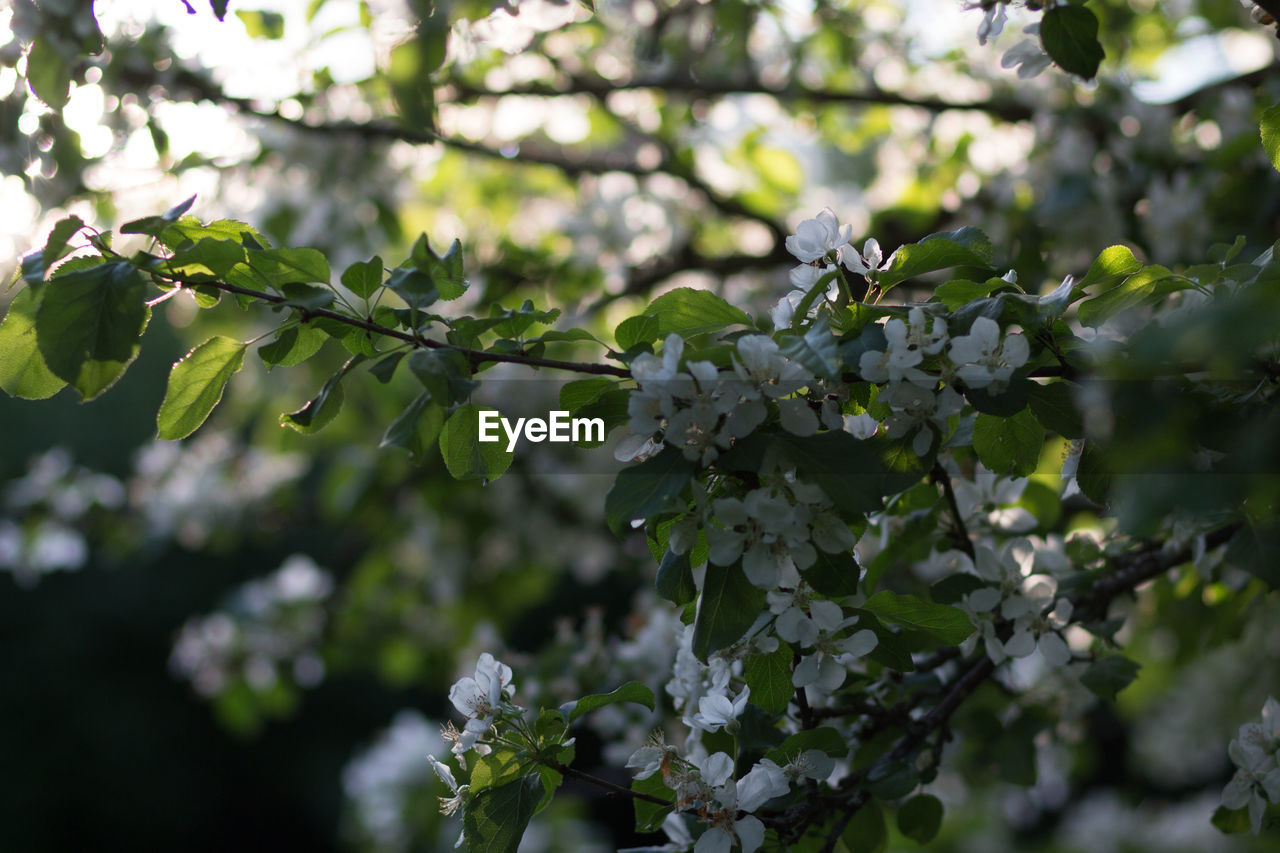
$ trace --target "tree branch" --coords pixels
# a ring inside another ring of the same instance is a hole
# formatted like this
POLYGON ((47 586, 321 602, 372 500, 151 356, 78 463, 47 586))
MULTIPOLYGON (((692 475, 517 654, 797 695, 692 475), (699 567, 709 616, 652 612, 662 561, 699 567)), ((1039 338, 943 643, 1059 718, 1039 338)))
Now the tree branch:
POLYGON ((639 792, 581 771, 555 760, 541 762, 567 777, 575 778, 617 794, 648 802, 665 807, 673 807, 675 802, 643 792, 639 792))
POLYGON ((561 85, 535 82, 494 90, 455 80, 447 84, 457 100, 464 100, 519 95, 548 97, 581 94, 603 97, 613 92, 646 89, 696 98, 716 98, 746 94, 765 94, 783 102, 807 104, 915 106, 933 112, 949 110, 971 110, 984 112, 1007 121, 1029 120, 1034 114, 1031 107, 1013 100, 973 102, 954 102, 932 97, 915 97, 877 89, 850 91, 810 87, 793 83, 780 87, 769 86, 758 80, 696 80, 686 75, 671 75, 639 77, 624 81, 613 81, 585 75, 572 75, 561 85))
MULTIPOLYGON (((869 797, 860 788, 862 781, 878 766, 908 759, 933 733, 942 730, 962 703, 996 671, 996 666, 987 655, 972 659, 963 673, 951 683, 941 701, 919 720, 907 723, 907 731, 890 752, 872 764, 854 771, 840 785, 845 793, 835 802, 842 811, 819 853, 832 853, 844 828, 869 797)), ((1098 612, 1103 613, 1112 599, 1192 558, 1192 549, 1188 545, 1171 552, 1161 551, 1157 546, 1150 545, 1117 558, 1118 569, 1094 582, 1088 591, 1071 599, 1073 606, 1072 624, 1089 621, 1098 612)), ((1205 534, 1205 548, 1214 548, 1226 543, 1242 526, 1242 522, 1231 522, 1205 534)), ((813 822, 821 810, 832 803, 814 802, 808 806, 798 822, 802 827, 813 822)))
MULTIPOLYGON (((301 313, 304 323, 316 317, 328 319, 372 333, 403 341, 417 348, 455 351, 464 355, 472 366, 484 363, 509 363, 563 370, 586 374, 630 378, 630 372, 625 368, 602 364, 570 362, 518 354, 506 354, 489 352, 460 347, 381 325, 371 320, 344 314, 327 309, 308 309, 297 306, 290 306, 301 313)), ((288 299, 279 295, 250 289, 220 281, 203 281, 197 282, 153 272, 157 275, 183 288, 210 287, 224 292, 248 296, 271 304, 288 305, 288 299)))

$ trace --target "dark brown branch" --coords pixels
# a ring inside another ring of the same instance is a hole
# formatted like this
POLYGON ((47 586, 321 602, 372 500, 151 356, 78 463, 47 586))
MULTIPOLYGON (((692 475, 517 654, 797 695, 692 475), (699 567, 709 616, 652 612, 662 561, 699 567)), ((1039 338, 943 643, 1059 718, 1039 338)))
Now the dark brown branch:
MULTIPOLYGON (((876 766, 906 760, 936 732, 943 731, 954 713, 968 697, 995 672, 996 666, 987 655, 971 660, 963 674, 949 685, 942 700, 920 719, 906 723, 906 733, 890 752, 873 764, 857 769, 841 783, 842 794, 835 800, 819 800, 808 804, 796 821, 803 827, 818 818, 821 811, 834 805, 840 809, 840 815, 820 850, 832 853, 844 828, 869 797, 858 788, 876 766)), ((1071 599, 1074 606, 1072 624, 1090 621, 1099 613, 1104 614, 1107 606, 1113 598, 1191 559, 1193 550, 1187 545, 1173 552, 1163 552, 1157 543, 1148 543, 1139 549, 1116 559, 1117 570, 1097 580, 1088 591, 1071 599)), ((1205 548, 1213 548, 1225 544, 1240 530, 1241 522, 1232 522, 1205 534, 1205 548)), ((935 755, 941 746, 934 744, 935 755)))
POLYGON ((956 102, 930 97, 915 97, 877 89, 846 91, 810 87, 792 83, 782 87, 771 87, 758 80, 696 80, 688 76, 637 77, 626 81, 614 81, 583 75, 570 76, 562 85, 534 82, 499 90, 492 90, 459 81, 452 81, 449 85, 458 100, 466 100, 513 95, 527 95, 547 97, 581 94, 603 97, 614 91, 649 89, 696 98, 716 98, 744 94, 764 94, 785 102, 810 104, 909 106, 936 112, 951 110, 969 110, 980 111, 1008 121, 1028 120, 1033 116, 1033 108, 1013 100, 970 102, 956 102))
POLYGON ((949 507, 952 520, 952 532, 955 545, 966 553, 972 560, 976 560, 976 553, 963 518, 949 474, 939 462, 935 462, 931 474, 931 479, 941 487, 949 507))
POLYGON ((565 776, 581 780, 616 794, 630 797, 634 799, 641 800, 665 807, 672 807, 676 803, 644 792, 639 792, 581 771, 555 760, 540 762, 565 776))
MULTIPOLYGON (((586 374, 614 376, 629 379, 630 373, 627 369, 610 365, 581 363, 535 357, 521 354, 506 354, 487 352, 460 347, 381 325, 371 320, 344 314, 327 309, 305 309, 297 307, 305 322, 315 318, 325 318, 369 332, 406 342, 417 348, 448 350, 462 353, 472 366, 484 363, 509 363, 563 370, 586 374)), ((248 296, 272 304, 283 305, 289 303, 285 297, 218 281, 206 281, 196 282, 154 273, 183 288, 210 287, 224 292, 248 296)))
MULTIPOLYGON (((1117 570, 1097 580, 1087 592, 1070 598, 1073 608, 1073 622, 1088 622, 1104 618, 1110 601, 1120 593, 1130 591, 1142 583, 1192 559, 1193 553, 1191 546, 1185 546, 1173 552, 1163 552, 1156 546, 1149 546, 1137 552, 1117 558, 1116 562, 1120 564, 1117 570)), ((1228 542, 1243 526, 1239 521, 1218 528, 1205 534, 1205 549, 1215 548, 1228 542)))

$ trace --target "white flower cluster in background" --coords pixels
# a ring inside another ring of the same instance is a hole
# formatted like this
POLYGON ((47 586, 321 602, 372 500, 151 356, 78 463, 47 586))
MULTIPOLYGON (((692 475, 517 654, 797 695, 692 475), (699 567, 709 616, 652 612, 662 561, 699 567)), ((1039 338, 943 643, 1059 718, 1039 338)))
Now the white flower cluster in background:
POLYGON ((1229 809, 1247 808, 1253 833, 1259 834, 1268 803, 1280 803, 1280 765, 1277 760, 1280 749, 1280 703, 1268 696, 1261 715, 1261 721, 1246 723, 1239 730, 1237 737, 1229 743, 1228 754, 1237 769, 1232 779, 1222 791, 1221 804, 1229 809))
POLYGON ((274 493, 303 474, 307 463, 303 455, 270 452, 238 445, 226 434, 213 432, 182 442, 157 441, 141 450, 136 461, 136 472, 129 484, 130 503, 146 519, 150 533, 159 537, 172 537, 187 548, 200 548, 217 531, 237 528, 241 519, 253 516, 274 493))
POLYGON ((219 694, 239 678, 256 691, 266 691, 275 687, 284 673, 299 687, 313 687, 322 681, 326 670, 318 648, 327 618, 324 607, 333 589, 332 577, 305 555, 292 555, 272 574, 237 588, 226 608, 210 615, 189 619, 182 627, 169 660, 172 671, 190 681, 199 694, 209 697, 219 694))
POLYGON ((124 504, 125 489, 117 479, 73 464, 70 452, 62 448, 55 448, 35 458, 25 475, 8 484, 0 501, 0 570, 10 571, 21 585, 32 585, 45 573, 81 569, 89 558, 89 547, 83 532, 86 520, 93 509, 117 510, 124 504))

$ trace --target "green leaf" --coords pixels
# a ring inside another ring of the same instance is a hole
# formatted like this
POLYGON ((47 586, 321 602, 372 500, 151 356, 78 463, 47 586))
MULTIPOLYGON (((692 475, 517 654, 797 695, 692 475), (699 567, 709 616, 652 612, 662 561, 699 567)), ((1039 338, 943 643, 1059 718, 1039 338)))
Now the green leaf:
MULTIPOLYGON (((638 798, 633 798, 633 803, 636 821, 636 830, 643 832, 658 832, 665 818, 672 810, 672 805, 664 806, 638 798)), ((674 804, 676 793, 665 785, 662 773, 656 773, 644 780, 634 780, 631 785, 631 790, 667 800, 674 804)))
POLYGON ((485 789, 499 786, 522 776, 527 766, 527 762, 523 756, 514 749, 504 747, 495 749, 488 754, 478 758, 472 769, 468 783, 474 793, 485 789))
POLYGON ((428 307, 441 297, 430 276, 416 269, 405 267, 399 267, 392 271, 386 283, 387 287, 399 296, 412 308, 422 309, 428 307))
MULTIPOLYGON (((812 749, 817 749, 835 758, 847 756, 849 749, 849 739, 837 729, 830 727, 818 727, 813 729, 803 730, 790 736, 765 756, 779 764, 784 764, 802 752, 812 749)), ((754 689, 750 698, 754 699, 754 689)))
POLYGON ((1096 503, 1105 505, 1111 488, 1112 476, 1105 452, 1093 441, 1086 441, 1078 462, 1076 476, 1077 482, 1084 495, 1096 503))
POLYGON ((414 39, 392 49, 387 75, 399 115, 405 125, 414 128, 432 130, 435 125, 434 85, 430 78, 431 69, 418 40, 414 39))
POLYGON ((1236 834, 1250 832, 1252 828, 1247 808, 1243 808, 1232 810, 1222 806, 1218 806, 1211 818, 1212 825, 1224 834, 1236 834))
POLYGON ((654 317, 658 323, 658 337, 663 337, 674 332, 686 337, 718 331, 728 326, 738 324, 751 326, 751 317, 710 291, 687 288, 675 289, 654 299, 644 311, 644 315, 654 317))
POLYGON ((816 549, 816 559, 813 565, 804 572, 804 578, 815 590, 825 596, 836 597, 852 595, 856 593, 861 569, 853 553, 828 554, 820 549, 816 549))
POLYGON ((83 221, 77 216, 72 215, 59 221, 51 231, 43 250, 42 257, 46 267, 50 267, 72 250, 70 243, 71 239, 84 227, 83 221))
POLYGON ((702 591, 694 624, 692 647, 696 657, 705 663, 710 654, 735 642, 749 629, 765 605, 765 592, 753 586, 747 579, 740 565, 720 566, 708 562, 702 591))
POLYGON ((343 400, 341 381, 350 371, 364 361, 365 357, 361 355, 355 355, 327 380, 319 393, 301 409, 292 413, 280 415, 281 426, 286 426, 305 434, 312 434, 324 428, 335 418, 341 409, 343 400))
POLYGON ((652 342, 661 336, 659 320, 655 317, 647 315, 640 315, 624 319, 616 328, 614 334, 617 345, 624 351, 630 350, 639 344, 652 342))
POLYGON ((786 336, 780 343, 780 352, 787 357, 800 363, 817 376, 828 379, 837 378, 840 372, 840 363, 837 337, 831 333, 828 323, 819 320, 802 336, 786 336))
POLYGON ((1274 589, 1280 587, 1280 525, 1273 521, 1256 523, 1251 520, 1234 535, 1228 545, 1224 559, 1230 564, 1258 577, 1274 589))
POLYGON ((1002 287, 1006 287, 1010 284, 1001 278, 991 278, 983 282, 978 282, 960 279, 949 281, 937 287, 934 292, 933 299, 944 303, 949 310, 953 311, 975 299, 987 296, 992 292, 1002 287))
POLYGON ((1159 295, 1157 284, 1171 278, 1173 274, 1165 267, 1156 265, 1146 267, 1124 279, 1121 283, 1080 304, 1078 308, 1078 318, 1082 324, 1096 328, 1104 323, 1113 316, 1127 309, 1134 307, 1159 295))
POLYGON ((515 853, 529 821, 543 797, 544 787, 540 774, 534 773, 497 787, 486 788, 475 795, 465 806, 463 822, 467 853, 515 853))
POLYGON ((1039 423, 1061 436, 1071 439, 1083 438, 1083 427, 1082 416, 1075 406, 1070 385, 1065 382, 1052 382, 1044 385, 1031 383, 1029 400, 1031 412, 1039 423))
POLYGON ((193 195, 184 201, 173 207, 164 214, 144 217, 128 222, 120 227, 120 232, 126 234, 144 234, 159 237, 165 229, 179 220, 191 207, 196 199, 196 195, 193 195))
POLYGON ((874 797, 886 800, 893 800, 904 796, 919 784, 919 775, 913 764, 906 761, 877 763, 867 776, 866 790, 874 797))
POLYGON ((842 431, 820 433, 812 436, 800 437, 784 434, 777 435, 776 442, 784 448, 802 478, 819 486, 846 517, 860 516, 878 509, 887 486, 887 469, 872 448, 849 434, 842 431))
POLYGON ((905 836, 923 845, 931 841, 937 834, 940 828, 944 812, 943 806, 939 798, 926 794, 919 794, 909 799, 900 807, 897 818, 899 831, 905 836))
POLYGON ((75 387, 85 401, 91 399, 107 389, 120 377, 139 352, 139 340, 149 317, 149 310, 145 304, 146 286, 142 277, 132 265, 121 262, 104 264, 51 279, 43 289, 43 300, 36 312, 36 330, 39 349, 49 370, 75 387))
POLYGON ((929 589, 930 598, 938 604, 952 604, 958 602, 966 595, 987 585, 984 581, 975 575, 964 573, 956 573, 948 576, 933 584, 929 589))
POLYGON ((43 250, 32 252, 22 259, 21 276, 31 287, 38 289, 47 271, 59 260, 71 251, 70 240, 85 225, 78 216, 70 216, 59 221, 51 231, 43 250))
POLYGON ((277 366, 291 367, 306 361, 320 349, 329 338, 324 331, 311 324, 303 323, 280 331, 276 339, 258 348, 258 355, 268 367, 277 366))
POLYGON ((464 401, 479 384, 471 379, 465 356, 455 350, 416 350, 409 358, 408 364, 411 371, 427 391, 431 393, 434 400, 442 406, 464 401))
POLYGON ((39 305, 39 294, 30 287, 18 293, 11 302, 0 328, 0 388, 12 396, 27 399, 45 399, 54 395, 66 385, 65 381, 54 374, 48 367, 39 349, 35 319, 39 305))
POLYGON ((46 105, 56 111, 62 109, 68 102, 72 77, 72 65, 45 36, 34 41, 27 55, 27 82, 32 92, 46 105))
POLYGON ((174 440, 184 438, 201 426, 220 400, 231 377, 241 368, 247 343, 221 336, 215 336, 191 350, 184 358, 174 364, 169 375, 166 393, 157 416, 158 435, 160 439, 174 440))
POLYGON ((234 13, 243 23, 248 35, 252 38, 257 39, 278 40, 284 36, 284 16, 275 12, 238 10, 234 13))
POLYGON ((1078 75, 1088 80, 1094 77, 1105 53, 1097 38, 1099 25, 1094 13, 1080 5, 1066 5, 1046 9, 1042 18, 1040 34, 1043 47, 1056 64, 1068 72, 1078 75))
POLYGON ((1262 115, 1260 125, 1260 133, 1263 146, 1267 156, 1274 168, 1280 171, 1280 102, 1266 109, 1262 115))
POLYGON ((668 549, 661 560, 655 583, 656 591, 665 599, 678 606, 682 606, 694 600, 697 594, 697 590, 693 577, 688 553, 678 555, 668 549))
POLYGON ((677 498, 693 476, 695 466, 677 450, 670 447, 639 464, 621 470, 605 499, 605 519, 614 533, 620 533, 633 519, 645 519, 663 512, 679 508, 677 498))
POLYGON ((456 479, 484 479, 487 483, 501 476, 511 464, 514 454, 506 449, 507 439, 504 431, 498 428, 499 440, 480 442, 480 412, 497 412, 491 408, 470 404, 456 409, 442 428, 439 439, 440 449, 450 474, 456 479))
POLYGON ((287 283, 282 286, 281 290, 286 299, 285 305, 301 309, 305 312, 316 311, 327 307, 333 303, 336 297, 336 293, 327 287, 319 287, 312 285, 297 283, 287 283))
POLYGON ((862 608, 875 614, 882 620, 916 630, 924 631, 947 645, 958 645, 973 633, 974 629, 967 615, 959 609, 946 605, 928 602, 911 595, 900 595, 888 590, 881 590, 863 604, 862 608))
POLYGON ((868 654, 868 658, 890 669, 900 672, 911 672, 915 669, 910 650, 901 636, 885 625, 870 612, 863 612, 857 627, 871 630, 877 635, 878 643, 868 654))
POLYGON ((385 384, 391 381, 396 369, 407 353, 403 349, 388 354, 370 367, 369 371, 380 383, 385 384))
POLYGON ((979 458, 986 467, 1000 475, 1027 476, 1034 472, 1038 464, 1045 436, 1045 429, 1027 409, 1012 416, 1004 417, 980 413, 976 417, 973 432, 973 447, 979 458))
POLYGON ((603 378, 591 378, 568 382, 560 389, 559 398, 560 408, 575 414, 580 408, 596 401, 605 393, 614 389, 618 383, 614 380, 603 378))
POLYGON ((437 439, 444 424, 444 410, 442 406, 433 404, 430 392, 424 392, 414 399, 389 426, 384 434, 380 443, 380 448, 397 447, 408 451, 413 458, 421 458, 437 439))
POLYGON ((1024 787, 1034 785, 1038 775, 1036 758, 1037 750, 1035 739, 1043 727, 1034 715, 1024 713, 1011 724, 1006 724, 993 744, 999 778, 1007 783, 1024 787))
POLYGON ((258 248, 270 245, 266 237, 248 224, 234 220, 216 220, 204 225, 194 216, 181 216, 174 224, 164 230, 160 236, 161 243, 172 250, 188 241, 193 243, 207 237, 217 240, 229 240, 251 248, 258 248))
POLYGON ((1103 250, 1092 264, 1085 277, 1075 287, 1076 292, 1083 292, 1093 285, 1099 285, 1104 289, 1110 287, 1127 276, 1141 269, 1142 265, 1136 258, 1129 247, 1122 245, 1113 245, 1103 250))
POLYGON ((359 297, 368 299, 382 284, 384 269, 382 259, 378 256, 374 256, 370 261, 353 263, 341 275, 341 283, 359 297))
POLYGON ((331 272, 329 262, 322 253, 312 248, 281 248, 249 252, 248 261, 250 267, 265 278, 273 287, 280 288, 287 284, 321 283, 327 285, 330 281, 331 272))
POLYGON ((870 799, 862 805, 849 821, 842 833, 841 839, 850 853, 882 853, 887 849, 888 835, 883 813, 880 804, 874 799, 870 799))
POLYGON ((466 292, 470 284, 463 274, 460 240, 455 239, 443 258, 437 256, 430 246, 427 237, 423 233, 412 247, 410 262, 415 268, 429 278, 432 286, 439 293, 439 298, 448 301, 458 298, 466 292))
POLYGON ((565 714, 569 723, 572 723, 585 714, 605 706, 623 703, 632 703, 641 705, 653 712, 655 705, 655 698, 651 689, 638 681, 631 681, 607 694, 594 694, 586 696, 574 702, 568 703, 559 709, 565 714))
POLYGON ((744 678, 750 690, 750 701, 769 714, 779 714, 785 711, 795 692, 792 682, 793 651, 788 644, 780 642, 778 648, 773 653, 748 655, 744 661, 744 678))
POLYGON ((236 241, 220 237, 202 237, 194 243, 178 250, 166 261, 162 269, 164 273, 181 279, 197 281, 223 280, 237 264, 243 263, 246 259, 245 249, 236 241))
POLYGON ((965 227, 955 231, 936 233, 928 236, 917 243, 904 245, 895 252, 890 262, 889 268, 879 275, 879 283, 883 292, 887 292, 898 283, 925 273, 958 266, 989 267, 994 256, 994 249, 988 237, 979 228, 965 227))
POLYGON ((1080 677, 1081 683, 1098 697, 1108 701, 1114 701, 1118 693, 1130 684, 1137 676, 1141 665, 1121 655, 1110 655, 1094 661, 1080 677))

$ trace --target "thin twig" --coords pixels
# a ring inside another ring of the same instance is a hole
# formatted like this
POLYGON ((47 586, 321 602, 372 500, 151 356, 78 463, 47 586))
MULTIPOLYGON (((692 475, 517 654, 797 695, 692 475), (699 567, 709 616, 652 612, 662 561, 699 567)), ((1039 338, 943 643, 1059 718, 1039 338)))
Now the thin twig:
MULTIPOLYGON (((325 318, 376 334, 407 342, 417 348, 454 351, 463 354, 472 366, 482 363, 509 363, 563 370, 586 374, 615 376, 628 379, 631 375, 627 369, 610 365, 573 362, 516 354, 494 353, 466 348, 423 337, 419 335, 384 326, 371 320, 344 314, 327 309, 306 309, 291 305, 302 314, 305 322, 315 318, 325 318)), ((225 292, 248 296, 273 304, 288 304, 288 298, 279 295, 250 289, 220 281, 192 281, 157 273, 155 274, 184 288, 209 287, 225 292)))
POLYGON ((664 807, 674 807, 674 802, 657 796, 631 789, 581 771, 555 760, 540 762, 565 776, 581 780, 619 795, 623 795, 664 807))
POLYGON ((932 480, 941 486, 949 507, 952 520, 952 531, 956 546, 963 550, 972 560, 976 560, 976 551, 970 538, 948 473, 940 462, 935 462, 931 475, 932 480))

